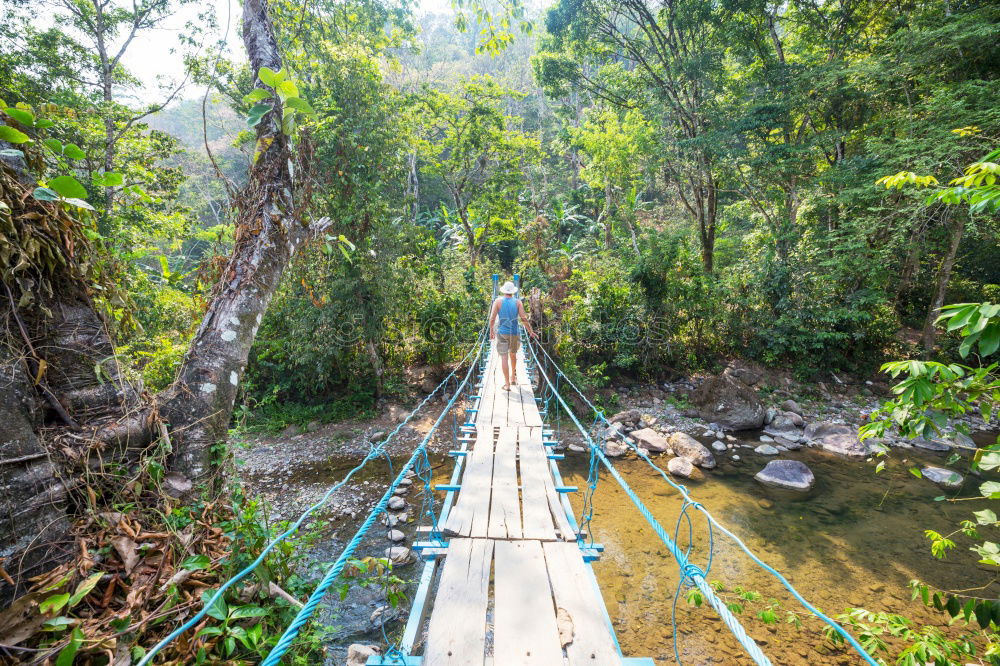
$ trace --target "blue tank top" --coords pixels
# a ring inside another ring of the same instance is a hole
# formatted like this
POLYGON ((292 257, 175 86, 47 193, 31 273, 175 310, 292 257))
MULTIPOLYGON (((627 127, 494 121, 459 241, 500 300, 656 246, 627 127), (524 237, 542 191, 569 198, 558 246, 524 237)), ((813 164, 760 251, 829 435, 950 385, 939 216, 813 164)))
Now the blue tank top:
POLYGON ((519 312, 517 299, 513 297, 503 297, 498 312, 498 334, 507 335, 515 335, 519 334, 518 316, 519 312))

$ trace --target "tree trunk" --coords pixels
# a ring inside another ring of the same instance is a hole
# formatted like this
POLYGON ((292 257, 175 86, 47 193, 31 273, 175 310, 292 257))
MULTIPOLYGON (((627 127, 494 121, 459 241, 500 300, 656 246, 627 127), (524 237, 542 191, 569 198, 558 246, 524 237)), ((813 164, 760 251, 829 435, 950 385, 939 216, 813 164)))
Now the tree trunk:
MULTIPOLYGON (((257 330, 283 273, 300 244, 313 232, 324 230, 330 221, 323 219, 311 227, 296 219, 290 163, 291 155, 289 138, 280 131, 281 107, 275 99, 273 108, 256 127, 257 145, 264 148, 251 168, 248 184, 237 200, 238 210, 234 249, 173 386, 163 395, 161 412, 170 424, 174 446, 173 469, 196 481, 206 479, 212 470, 212 447, 225 440, 237 391, 257 330)), ((283 66, 268 13, 266 0, 245 0, 243 15, 243 38, 253 73, 265 66, 278 71, 283 66)))
POLYGON ((940 309, 944 304, 948 285, 959 247, 964 233, 965 217, 962 213, 953 217, 951 208, 946 208, 944 215, 946 223, 951 218, 952 224, 950 242, 946 255, 943 259, 938 272, 935 289, 928 311, 923 330, 922 343, 924 354, 928 355, 932 352, 936 339, 936 329, 935 322, 940 314, 940 309))
POLYGON ((414 152, 408 156, 408 175, 407 186, 408 194, 412 199, 412 206, 411 219, 414 224, 418 222, 419 208, 419 173, 417 167, 417 154, 414 152))

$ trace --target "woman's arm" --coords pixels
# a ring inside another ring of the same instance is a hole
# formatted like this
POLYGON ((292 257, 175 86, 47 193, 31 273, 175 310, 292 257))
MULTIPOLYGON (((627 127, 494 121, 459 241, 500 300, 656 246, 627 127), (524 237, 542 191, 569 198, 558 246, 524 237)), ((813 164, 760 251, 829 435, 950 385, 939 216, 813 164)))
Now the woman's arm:
POLYGON ((489 322, 490 339, 494 339, 496 335, 495 324, 498 314, 498 308, 500 299, 496 299, 493 304, 491 308, 491 312, 489 322))
POLYGON ((528 318, 525 310, 523 306, 523 301, 519 300, 518 303, 518 310, 520 318, 524 324, 526 329, 528 333, 531 337, 535 338, 537 337, 531 326, 530 322, 528 318))

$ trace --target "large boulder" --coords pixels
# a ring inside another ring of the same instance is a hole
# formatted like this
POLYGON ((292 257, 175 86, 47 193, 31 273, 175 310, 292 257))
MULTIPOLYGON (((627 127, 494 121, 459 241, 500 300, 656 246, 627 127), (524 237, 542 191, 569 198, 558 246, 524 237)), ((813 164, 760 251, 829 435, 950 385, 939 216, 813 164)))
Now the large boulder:
POLYGON ((696 480, 700 480, 704 477, 698 468, 694 466, 690 460, 680 457, 675 457, 668 461, 667 468, 668 472, 674 476, 696 480))
POLYGON ((344 666, 366 666, 369 657, 380 655, 380 647, 373 645, 351 644, 348 649, 347 660, 344 666))
POLYGON ((937 467, 930 466, 922 468, 921 472, 923 477, 947 489, 958 489, 963 483, 964 479, 962 475, 949 469, 937 467))
POLYGON ((727 372, 744 383, 749 386, 754 386, 761 382, 761 375, 753 370, 746 368, 733 367, 727 368, 727 372))
POLYGON ((870 452, 869 445, 859 440, 857 429, 849 425, 829 422, 820 422, 808 425, 804 432, 804 436, 811 446, 816 446, 836 454, 851 457, 867 456, 870 452))
POLYGON ((605 442, 603 448, 605 455, 611 458, 618 458, 624 456, 628 450, 627 445, 621 441, 612 439, 605 442))
POLYGON ((641 420, 642 416, 641 412, 635 408, 617 413, 608 419, 609 423, 622 423, 637 422, 641 420))
POLYGON ((802 433, 800 427, 803 423, 802 418, 794 413, 785 413, 777 412, 770 421, 764 428, 764 433, 773 437, 780 436, 792 440, 798 440, 802 433))
POLYGON ((810 491, 815 483, 815 478, 810 468, 800 461, 783 459, 770 461, 754 478, 759 482, 766 486, 802 492, 810 491))
POLYGON ((781 403, 781 408, 788 412, 791 412, 800 416, 802 415, 802 410, 798 403, 792 399, 788 399, 781 403))
POLYGON ((716 467, 716 462, 713 455, 706 447, 689 435, 682 432, 672 432, 666 440, 670 448, 675 455, 686 459, 698 466, 710 469, 716 467))
POLYGON ((661 453, 669 450, 669 445, 666 439, 654 430, 650 428, 644 428, 642 429, 633 431, 629 434, 637 443, 638 446, 646 449, 651 452, 661 453))
POLYGON ((750 430, 760 428, 764 422, 765 408, 752 388, 740 380, 727 370, 721 375, 705 380, 690 396, 693 404, 698 408, 700 417, 709 422, 716 422, 728 430, 750 430))

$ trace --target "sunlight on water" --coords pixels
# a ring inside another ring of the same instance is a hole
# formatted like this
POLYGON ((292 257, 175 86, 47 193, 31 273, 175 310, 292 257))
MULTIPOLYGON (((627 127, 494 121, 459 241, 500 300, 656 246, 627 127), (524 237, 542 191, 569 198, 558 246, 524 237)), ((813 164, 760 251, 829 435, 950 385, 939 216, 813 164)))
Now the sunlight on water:
MULTIPOLYGON (((792 495, 760 485, 752 477, 770 458, 754 455, 751 449, 738 449, 743 461, 722 463, 701 482, 688 482, 689 492, 765 561, 782 572, 808 600, 825 612, 835 615, 850 607, 901 613, 922 623, 946 626, 944 615, 910 601, 909 580, 918 578, 940 589, 961 589, 988 582, 989 575, 978 568, 976 556, 968 550, 973 541, 958 535, 956 548, 944 562, 932 557, 922 530, 930 528, 946 534, 986 502, 934 502, 944 492, 928 480, 912 477, 906 469, 919 461, 942 466, 943 459, 896 451, 888 469, 876 477, 871 463, 838 459, 808 449, 784 455, 807 463, 816 475, 816 487, 807 495, 792 495)), ((604 555, 594 568, 625 655, 651 656, 659 663, 673 663, 671 607, 677 584, 677 566, 632 503, 609 475, 603 473, 594 497, 595 513, 592 525, 594 540, 605 545, 604 555)), ((745 627, 777 664, 863 663, 849 653, 822 654, 813 648, 822 642, 819 620, 804 618, 802 631, 785 622, 785 611, 802 608, 778 582, 760 569, 727 538, 717 533, 709 580, 760 592, 766 600, 774 597, 781 605, 779 626, 767 626, 753 616, 762 606, 749 604, 741 617, 745 627)), ((683 592, 677 610, 679 652, 684 663, 752 664, 709 607, 693 608, 684 601, 683 592)), ((633 459, 615 462, 618 469, 668 531, 673 534, 680 506, 679 495, 643 462, 633 459)), ((587 456, 571 454, 560 464, 566 483, 582 488, 572 499, 579 515, 587 473, 587 456)), ((695 514, 692 562, 704 566, 707 550, 706 522, 695 514)), ((972 476, 966 482, 964 493, 974 493, 979 481, 972 476)), ((687 544, 686 527, 680 532, 680 544, 687 544)))

